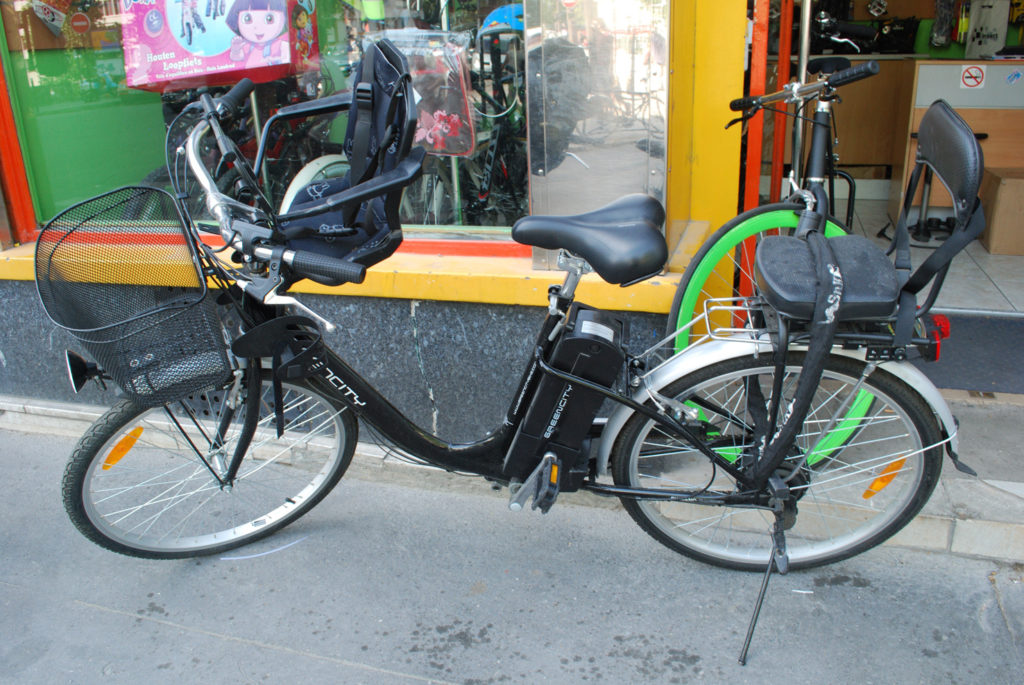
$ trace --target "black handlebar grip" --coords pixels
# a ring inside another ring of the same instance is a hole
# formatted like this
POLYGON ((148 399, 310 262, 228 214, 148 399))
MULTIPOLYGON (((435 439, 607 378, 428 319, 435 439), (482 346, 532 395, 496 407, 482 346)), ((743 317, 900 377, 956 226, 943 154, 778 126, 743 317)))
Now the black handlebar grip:
MULTIPOLYGON (((229 137, 223 131, 219 125, 213 125, 213 131, 217 144, 222 156, 222 161, 229 164, 234 162, 236 158, 235 146, 229 137)), ((216 121, 212 123, 216 124, 216 121)))
POLYGON ((866 40, 874 40, 878 33, 878 29, 870 25, 850 23, 848 22, 838 21, 834 24, 836 32, 841 36, 866 40))
POLYGON ((748 96, 732 100, 729 105, 731 111, 742 111, 756 107, 760 105, 761 101, 760 97, 748 96))
POLYGON ((224 162, 229 163, 233 162, 235 159, 234 147, 230 139, 225 135, 218 122, 217 116, 220 115, 221 106, 219 100, 215 100, 207 93, 200 94, 199 103, 208 117, 210 117, 210 127, 213 133, 224 162))
POLYGON ((835 73, 827 79, 830 87, 838 87, 879 73, 880 69, 879 62, 872 60, 835 73))
POLYGON ((255 86, 253 82, 248 78, 243 78, 224 95, 217 99, 218 108, 218 112, 221 116, 228 115, 233 115, 238 111, 242 104, 249 96, 255 86))
POLYGON ((366 267, 352 262, 307 251, 295 251, 289 266, 296 273, 322 283, 338 284, 347 282, 360 283, 364 281, 366 273, 366 267))

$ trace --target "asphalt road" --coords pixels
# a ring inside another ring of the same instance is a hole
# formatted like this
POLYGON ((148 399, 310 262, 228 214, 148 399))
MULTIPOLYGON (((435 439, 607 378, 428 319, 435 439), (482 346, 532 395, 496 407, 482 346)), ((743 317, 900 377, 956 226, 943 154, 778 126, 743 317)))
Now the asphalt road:
POLYGON ((549 514, 513 513, 483 484, 454 487, 445 479, 374 480, 365 468, 347 479, 312 513, 272 538, 221 557, 160 562, 131 559, 98 548, 77 533, 63 513, 58 489, 70 439, 2 431, 0 439, 5 491, 0 506, 0 683, 399 683, 422 682, 479 683, 1019 683, 1024 666, 1024 569, 1018 566, 894 548, 877 550, 829 567, 774 578, 745 668, 736 662, 761 577, 704 566, 674 554, 647 537, 622 510, 559 503, 549 514))

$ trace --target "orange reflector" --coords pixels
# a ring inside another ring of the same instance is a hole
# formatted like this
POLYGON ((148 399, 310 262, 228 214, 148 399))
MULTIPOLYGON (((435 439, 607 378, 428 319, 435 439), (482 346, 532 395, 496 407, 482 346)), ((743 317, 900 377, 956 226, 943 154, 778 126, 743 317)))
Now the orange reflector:
POLYGON ((143 427, 140 426, 133 429, 115 445, 106 458, 102 466, 102 470, 108 470, 120 461, 133 447, 143 432, 143 427))
POLYGON ((896 476, 905 463, 905 458, 896 461, 887 466, 877 478, 870 484, 868 488, 863 494, 863 499, 869 499, 886 487, 896 476))
POLYGON ((551 469, 550 476, 549 480, 552 485, 557 484, 558 480, 558 464, 552 464, 551 469))

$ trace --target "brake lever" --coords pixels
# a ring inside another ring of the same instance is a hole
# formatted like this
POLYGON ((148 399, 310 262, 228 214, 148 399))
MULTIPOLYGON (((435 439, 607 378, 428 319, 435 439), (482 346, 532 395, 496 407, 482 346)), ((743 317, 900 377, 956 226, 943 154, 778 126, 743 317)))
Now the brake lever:
POLYGON ((268 264, 268 276, 255 276, 249 281, 236 281, 237 285, 248 295, 268 305, 275 306, 290 306, 295 308, 320 323, 327 332, 334 332, 337 326, 292 296, 278 294, 277 290, 283 281, 280 272, 281 257, 285 248, 275 248, 275 253, 268 264))
POLYGON ((290 295, 281 295, 272 290, 263 300, 264 304, 279 306, 290 306, 295 308, 317 321, 322 325, 327 332, 334 332, 337 326, 323 317, 290 295))
POLYGON ((853 48, 856 53, 861 53, 861 49, 859 45, 851 39, 847 38, 843 38, 836 35, 830 35, 829 38, 832 42, 840 44, 845 44, 853 48))
POLYGON ((728 122, 725 128, 727 130, 734 125, 738 123, 743 123, 750 119, 763 108, 760 106, 744 112, 738 117, 728 122))

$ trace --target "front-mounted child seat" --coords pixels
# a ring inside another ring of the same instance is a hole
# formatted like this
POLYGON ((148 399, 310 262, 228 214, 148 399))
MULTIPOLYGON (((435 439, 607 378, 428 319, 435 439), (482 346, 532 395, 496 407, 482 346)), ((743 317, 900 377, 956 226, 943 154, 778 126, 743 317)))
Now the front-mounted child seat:
MULTIPOLYGON (((280 109, 274 119, 284 119, 349 109, 349 118, 343 147, 349 163, 349 171, 343 177, 316 181, 300 189, 279 219, 279 228, 290 248, 309 251, 370 266, 390 256, 400 245, 402 237, 399 209, 403 188, 418 176, 424 155, 423 149, 412 147, 417 119, 416 106, 405 56, 387 38, 367 45, 361 62, 356 71, 358 78, 352 91, 280 109)), ((327 285, 338 284, 322 280, 327 285)))

